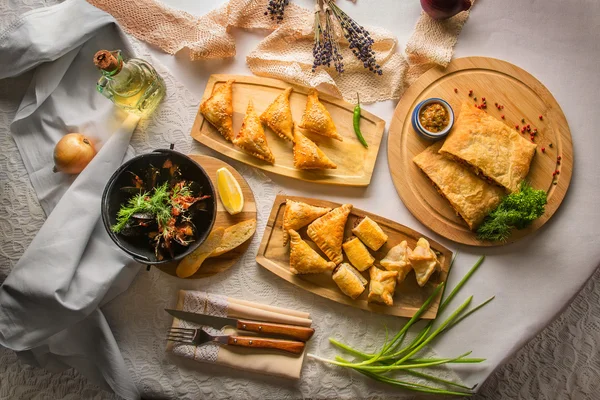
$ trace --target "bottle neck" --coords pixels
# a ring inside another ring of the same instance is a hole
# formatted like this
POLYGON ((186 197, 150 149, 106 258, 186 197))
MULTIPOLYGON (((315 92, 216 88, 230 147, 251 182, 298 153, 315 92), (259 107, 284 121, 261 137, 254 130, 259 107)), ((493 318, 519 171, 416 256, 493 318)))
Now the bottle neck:
POLYGON ((108 78, 113 76, 119 74, 123 68, 124 63, 120 50, 110 51, 102 50, 98 51, 94 57, 94 62, 104 76, 108 78))

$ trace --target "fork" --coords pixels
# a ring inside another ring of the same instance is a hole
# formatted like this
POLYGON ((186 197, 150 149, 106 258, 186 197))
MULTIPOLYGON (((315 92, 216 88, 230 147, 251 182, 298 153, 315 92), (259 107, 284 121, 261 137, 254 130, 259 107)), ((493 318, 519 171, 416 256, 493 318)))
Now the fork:
POLYGON ((226 335, 212 335, 201 329, 183 328, 175 327, 168 330, 167 340, 180 343, 200 346, 210 342, 215 342, 224 345, 228 345, 254 348, 271 349, 279 350, 295 354, 300 354, 304 350, 305 342, 248 336, 226 335))

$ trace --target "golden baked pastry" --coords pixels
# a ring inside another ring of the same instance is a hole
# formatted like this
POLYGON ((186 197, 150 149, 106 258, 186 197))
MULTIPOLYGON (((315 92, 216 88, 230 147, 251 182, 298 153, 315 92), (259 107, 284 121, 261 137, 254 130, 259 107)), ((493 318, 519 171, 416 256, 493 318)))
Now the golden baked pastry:
POLYGON ((209 123, 213 125, 226 140, 232 142, 234 138, 232 121, 233 117, 232 86, 235 80, 229 80, 224 84, 215 89, 210 97, 201 104, 200 111, 209 123))
POLYGON ((440 268, 440 265, 434 252, 431 250, 429 242, 425 238, 420 238, 412 252, 408 257, 413 269, 414 269, 417 281, 420 287, 425 285, 432 274, 435 270, 440 268))
POLYGON ((537 146, 523 137, 517 130, 513 129, 484 111, 463 102, 460 114, 454 126, 439 152, 443 155, 457 159, 469 166, 477 173, 512 192, 518 191, 521 181, 527 176, 534 153, 537 146))
POLYGON ((375 251, 379 250, 384 243, 388 240, 388 236, 386 235, 378 224, 367 216, 363 218, 357 226, 353 230, 352 228, 352 233, 358 237, 366 246, 375 251))
POLYGON ((294 166, 298 169, 336 169, 337 165, 330 160, 318 147, 313 141, 309 139, 299 132, 299 129, 295 128, 294 131, 294 143, 293 148, 294 166))
POLYGON ((346 263, 342 263, 335 268, 332 275, 333 280, 338 286, 342 292, 353 299, 355 299, 361 295, 364 291, 368 282, 355 268, 346 263))
POLYGON ((309 89, 306 107, 299 126, 302 128, 323 136, 330 137, 343 142, 343 138, 337 133, 337 129, 328 111, 319 100, 318 93, 316 89, 309 89))
POLYGON ((251 219, 240 222, 225 229, 224 234, 218 247, 211 253, 209 257, 216 257, 221 255, 236 248, 248 240, 254 233, 256 229, 256 219, 251 219))
POLYGON ((438 142, 429 147, 413 158, 413 162, 426 174, 440 194, 447 199, 456 212, 467 224, 471 230, 475 230, 483 221, 485 217, 499 205, 505 193, 504 189, 498 186, 478 177, 471 169, 438 153, 442 143, 438 142))
POLYGON ((369 287, 368 302, 375 302, 382 303, 389 306, 393 306, 393 297, 396 287, 398 271, 383 271, 374 266, 369 269, 370 278, 369 287))
POLYGON ((337 265, 343 261, 342 250, 342 244, 344 236, 344 231, 347 220, 353 206, 350 204, 345 204, 336 208, 313 222, 308 226, 307 233, 313 242, 324 252, 327 257, 337 265))
POLYGON ((364 271, 374 265, 375 259, 369 252, 365 245, 356 237, 352 237, 343 243, 342 247, 348 259, 353 266, 360 271, 364 271))
POLYGON ((412 267, 409 258, 412 252, 406 240, 404 240, 399 244, 391 248, 383 259, 378 263, 389 271, 398 271, 397 281, 400 283, 405 280, 407 274, 411 271, 412 267))
POLYGON ((289 240, 288 230, 292 229, 296 231, 312 222, 319 217, 320 217, 331 211, 331 208, 314 206, 301 202, 297 202, 286 198, 286 204, 283 216, 282 228, 283 230, 283 246, 286 246, 289 240))
POLYGON ((327 261, 323 258, 303 240, 297 232, 293 230, 289 230, 289 234, 291 238, 290 245, 290 271, 294 274, 305 274, 320 273, 330 271, 336 267, 335 263, 327 261))
POLYGON ((266 136, 258 115, 255 112, 252 100, 250 100, 248 104, 247 111, 245 116, 239 133, 233 141, 234 144, 239 147, 247 153, 271 164, 274 164, 275 159, 271 150, 268 145, 266 136))
POLYGON ((289 98, 293 88, 287 88, 284 92, 279 95, 260 116, 261 121, 282 138, 292 141, 294 140, 293 135, 293 121, 289 98))

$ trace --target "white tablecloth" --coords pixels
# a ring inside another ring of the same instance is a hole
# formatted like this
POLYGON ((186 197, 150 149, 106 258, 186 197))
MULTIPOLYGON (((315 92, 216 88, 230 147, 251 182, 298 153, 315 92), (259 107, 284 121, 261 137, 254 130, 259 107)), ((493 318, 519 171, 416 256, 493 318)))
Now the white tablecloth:
MULTIPOLYGON (((438 353, 451 356, 473 348, 475 356, 489 357, 488 364, 459 373, 469 383, 478 382, 491 372, 490 366, 496 365, 534 335, 576 292, 600 261, 600 213, 595 206, 600 189, 594 173, 600 169, 596 149, 600 143, 596 130, 599 123, 595 93, 600 84, 596 66, 600 60, 600 2, 587 1, 568 7, 564 1, 522 2, 515 0, 500 2, 478 1, 459 39, 455 56, 481 55, 505 59, 529 71, 548 87, 561 105, 571 127, 575 151, 575 173, 570 191, 559 213, 538 233, 514 245, 487 251, 488 260, 463 292, 482 300, 495 293, 497 300, 434 345, 438 353)), ((376 385, 351 372, 306 361, 303 379, 296 383, 217 368, 202 368, 164 355, 162 333, 169 324, 162 307, 173 303, 177 288, 196 288, 311 311, 318 330, 309 350, 329 356, 335 353, 326 340, 331 335, 362 347, 383 337, 383 325, 396 329, 400 321, 356 310, 316 297, 286 283, 253 262, 258 236, 240 264, 214 278, 198 281, 181 281, 154 270, 141 274, 127 292, 104 308, 134 380, 143 393, 172 398, 225 397, 244 398, 252 396, 268 398, 398 396, 402 393, 383 385, 376 385)), ((600 277, 597 272, 567 311, 492 376, 481 391, 482 398, 576 398, 593 397, 600 381, 600 358, 596 355, 600 333, 600 310, 597 287, 600 277)), ((212 153, 191 141, 189 131, 208 76, 215 72, 248 74, 244 57, 264 35, 236 30, 238 55, 232 60, 189 63, 183 53, 173 57, 151 49, 153 56, 170 70, 168 101, 156 116, 140 125, 131 144, 141 153, 175 141, 179 150, 212 153)), ((4 151, 0 157, 0 282, 9 271, 41 225, 44 218, 7 128, 24 90, 23 79, 0 82, 0 142, 4 151)), ((377 162, 372 184, 366 189, 326 187, 269 175, 270 181, 252 169, 241 167, 260 202, 263 223, 273 195, 278 191, 344 201, 431 234, 413 218, 400 201, 391 182, 384 143, 377 162)), ((13 363, 14 355, 0 349, 0 398, 60 397, 67 393, 78 393, 77 398, 108 398, 75 373, 52 374, 13 363)), ((403 47, 420 13, 418 1, 360 0, 355 4, 342 2, 359 22, 386 27, 395 33, 403 47)), ((481 251, 441 240, 451 248, 461 252, 450 282, 462 276, 481 251)), ((203 14, 221 1, 168 0, 170 4, 193 13, 203 14)), ((0 7, 4 19, 45 3, 33 1, 23 4, 10 1, 0 7)), ((393 102, 364 106, 389 122, 394 106, 393 102)), ((149 57, 144 45, 138 47, 139 53, 149 57)), ((309 7, 309 0, 295 0, 309 7)))

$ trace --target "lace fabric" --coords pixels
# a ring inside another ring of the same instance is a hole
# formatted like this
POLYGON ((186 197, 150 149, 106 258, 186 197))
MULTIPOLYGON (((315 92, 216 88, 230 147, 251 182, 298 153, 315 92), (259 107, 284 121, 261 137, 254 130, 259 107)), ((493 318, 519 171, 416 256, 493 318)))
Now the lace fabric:
POLYGON ((383 72, 381 76, 367 71, 349 48, 346 40, 337 31, 344 62, 345 73, 337 74, 334 68, 319 68, 313 73, 314 11, 292 4, 286 7, 285 16, 281 24, 275 23, 265 12, 268 0, 251 0, 231 1, 203 16, 197 17, 181 11, 172 9, 155 0, 87 0, 92 4, 112 14, 126 31, 137 38, 157 46, 171 55, 184 48, 188 48, 191 60, 232 57, 236 54, 234 41, 229 31, 233 27, 248 29, 266 29, 272 31, 247 57, 247 63, 251 71, 256 75, 280 79, 303 86, 318 87, 350 102, 356 102, 359 91, 363 102, 373 102, 400 98, 407 85, 432 66, 445 65, 449 62, 459 33, 468 16, 469 12, 463 12, 447 21, 435 21, 423 13, 420 18, 407 48, 408 61, 397 49, 397 40, 391 32, 377 27, 366 27, 374 41, 373 47, 375 57, 383 72))

